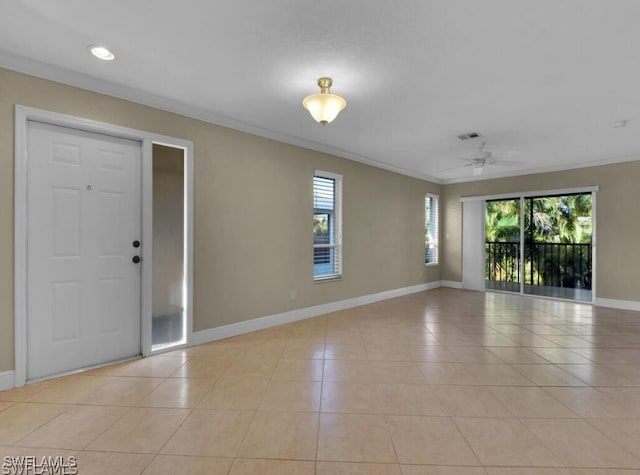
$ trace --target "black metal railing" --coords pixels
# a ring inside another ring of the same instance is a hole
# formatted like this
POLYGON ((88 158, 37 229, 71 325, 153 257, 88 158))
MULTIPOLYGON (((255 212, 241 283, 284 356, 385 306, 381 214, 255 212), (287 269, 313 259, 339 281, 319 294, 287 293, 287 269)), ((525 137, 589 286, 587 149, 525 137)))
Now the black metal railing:
POLYGON ((520 244, 511 242, 486 242, 485 276, 486 280, 502 282, 520 282, 520 244))
POLYGON ((523 278, 526 285, 592 289, 592 243, 525 243, 524 256, 524 269, 520 269, 520 243, 504 242, 486 242, 485 276, 486 280, 498 282, 519 282, 523 278))

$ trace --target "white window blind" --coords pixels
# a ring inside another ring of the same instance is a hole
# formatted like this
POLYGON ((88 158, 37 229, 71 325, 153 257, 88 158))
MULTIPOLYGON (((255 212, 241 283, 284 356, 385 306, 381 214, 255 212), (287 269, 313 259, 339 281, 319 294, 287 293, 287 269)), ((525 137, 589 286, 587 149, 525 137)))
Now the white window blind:
POLYGON ((425 265, 436 265, 439 261, 439 198, 437 195, 427 194, 425 198, 425 265))
POLYGON ((342 176, 327 172, 316 171, 314 175, 313 188, 314 221, 313 236, 313 245, 314 255, 313 272, 314 280, 322 280, 341 277, 342 265, 341 259, 342 253, 341 208, 342 176))

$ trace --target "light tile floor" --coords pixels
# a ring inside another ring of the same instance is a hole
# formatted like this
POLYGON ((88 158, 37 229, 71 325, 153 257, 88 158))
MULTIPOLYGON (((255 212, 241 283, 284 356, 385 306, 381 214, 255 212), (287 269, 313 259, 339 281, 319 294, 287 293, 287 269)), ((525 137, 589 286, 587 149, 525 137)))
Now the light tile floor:
POLYGON ((0 394, 0 456, 76 456, 80 474, 112 474, 315 475, 640 475, 640 313, 508 295, 437 289, 306 320, 217 342, 27 386, 0 394))

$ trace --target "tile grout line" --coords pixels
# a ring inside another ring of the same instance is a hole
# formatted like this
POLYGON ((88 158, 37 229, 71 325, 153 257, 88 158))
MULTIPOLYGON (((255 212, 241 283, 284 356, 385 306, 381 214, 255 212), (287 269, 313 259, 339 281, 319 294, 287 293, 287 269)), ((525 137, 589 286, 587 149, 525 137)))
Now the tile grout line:
POLYGON ((322 408, 323 404, 323 395, 324 387, 325 379, 324 381, 326 359, 327 343, 327 338, 328 328, 327 330, 328 320, 325 324, 324 341, 324 348, 322 364, 322 368, 320 382, 320 398, 318 408, 318 413, 316 437, 316 442, 314 462, 314 474, 316 474, 318 469, 318 459, 320 440, 322 408))

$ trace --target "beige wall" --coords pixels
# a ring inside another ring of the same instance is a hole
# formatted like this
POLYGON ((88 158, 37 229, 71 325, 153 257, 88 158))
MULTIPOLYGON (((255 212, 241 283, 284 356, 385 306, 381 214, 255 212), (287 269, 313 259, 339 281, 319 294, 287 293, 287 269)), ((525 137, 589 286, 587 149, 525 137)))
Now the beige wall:
POLYGON ((423 197, 426 192, 441 193, 441 186, 335 157, 243 133, 91 92, 0 69, 0 371, 12 369, 14 356, 13 337, 13 163, 14 105, 19 104, 190 140, 194 142, 194 331, 202 330, 257 317, 441 279, 441 267, 424 268, 423 197), (314 168, 344 174, 344 278, 339 281, 315 284, 312 279, 312 177, 314 168), (290 289, 296 289, 297 300, 289 301, 290 289))
POLYGON ((640 300, 640 253, 637 246, 640 241, 640 221, 637 208, 640 203, 640 161, 630 162, 550 173, 545 173, 443 186, 443 279, 458 282, 462 280, 462 206, 459 201, 460 197, 548 190, 595 185, 600 185, 600 190, 596 195, 596 296, 602 298, 636 301, 640 300))

